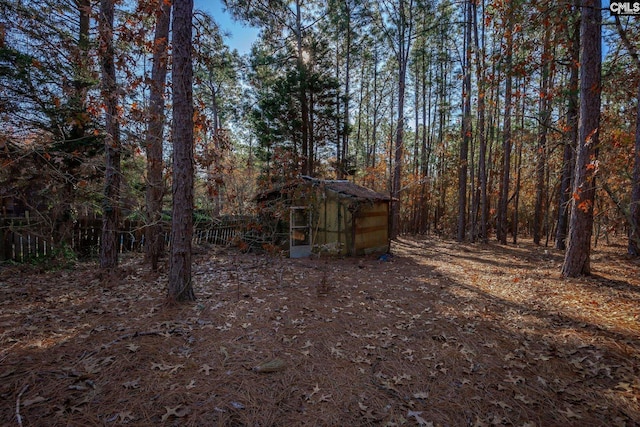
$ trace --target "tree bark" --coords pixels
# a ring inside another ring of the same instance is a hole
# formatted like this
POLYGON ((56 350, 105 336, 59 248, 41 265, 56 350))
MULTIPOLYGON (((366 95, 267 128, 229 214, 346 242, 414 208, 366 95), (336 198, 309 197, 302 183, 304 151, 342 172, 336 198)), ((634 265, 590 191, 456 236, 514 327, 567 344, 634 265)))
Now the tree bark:
POLYGON ((555 248, 561 250, 566 250, 566 243, 568 223, 568 214, 570 209, 571 191, 571 186, 575 164, 574 152, 577 146, 578 135, 579 83, 580 29, 579 0, 577 0, 575 5, 576 9, 576 17, 573 27, 573 32, 570 50, 571 54, 570 69, 569 92, 567 110, 567 125, 569 130, 565 138, 564 146, 560 188, 558 200, 558 215, 555 248))
POLYGON ((348 1, 345 1, 346 34, 345 47, 346 45, 345 66, 345 83, 344 116, 342 139, 342 155, 341 153, 342 163, 341 167, 343 170, 342 175, 346 176, 351 166, 348 163, 349 142, 350 126, 350 85, 351 63, 351 40, 352 36, 351 19, 351 10, 348 1))
POLYGON ((79 13, 79 22, 78 45, 75 74, 74 79, 74 92, 70 103, 72 107, 73 122, 70 134, 70 139, 76 141, 85 137, 85 126, 90 117, 86 113, 86 108, 87 90, 88 84, 87 80, 91 69, 89 56, 90 42, 90 33, 91 5, 89 0, 78 0, 77 5, 79 13))
POLYGON ((506 74, 504 115, 503 148, 502 177, 500 185, 499 200, 497 211, 497 235, 498 241, 502 244, 506 244, 507 240, 507 216, 509 185, 510 179, 511 149, 512 144, 511 137, 512 82, 512 78, 513 30, 512 6, 510 2, 507 14, 507 26, 505 38, 506 47, 505 60, 506 74))
MULTIPOLYGON (((628 254, 634 256, 640 256, 640 85, 639 83, 637 98, 637 108, 634 151, 634 167, 632 179, 632 188, 629 213, 629 225, 628 254)), ((621 24, 619 17, 616 15, 616 26, 619 34, 623 42, 639 72, 640 70, 640 56, 629 40, 621 24)))
POLYGON ((571 211, 568 246, 562 268, 562 276, 573 277, 591 274, 590 257, 595 195, 595 186, 599 140, 601 93, 601 0, 582 0, 581 5, 581 39, 582 43, 580 58, 580 119, 578 147, 574 176, 572 209, 571 211))
POLYGON ((101 240, 100 251, 100 268, 112 268, 118 265, 118 231, 120 208, 119 204, 121 175, 120 156, 121 147, 119 123, 117 110, 118 102, 115 65, 115 56, 113 42, 113 31, 115 7, 113 0, 101 0, 99 23, 100 44, 100 54, 102 77, 102 95, 105 105, 105 175, 101 240))
POLYGON ((469 146, 472 135, 471 112, 471 30, 472 26, 471 13, 471 0, 465 3, 465 25, 464 46, 465 54, 463 70, 464 75, 463 88, 463 110, 462 135, 459 154, 458 177, 458 205, 457 228, 457 241, 460 242, 464 241, 466 233, 467 217, 467 188, 468 158, 469 146))
POLYGON ((546 191, 545 184, 545 173, 547 162, 547 135, 551 117, 549 92, 551 79, 551 63, 552 59, 551 48, 551 26, 547 25, 545 29, 543 40, 541 80, 539 100, 539 125, 537 155, 536 174, 536 194, 534 211, 533 230, 533 240, 536 245, 540 244, 542 231, 545 195, 546 191))
POLYGON ((173 39, 173 125, 172 129, 173 141, 173 167, 171 248, 168 291, 168 301, 190 301, 195 299, 191 276, 191 246, 193 230, 193 203, 194 157, 193 116, 194 112, 192 92, 193 73, 192 62, 192 24, 193 0, 180 0, 174 6, 174 14, 172 27, 173 39))
POLYGON ((299 77, 299 99, 301 111, 301 139, 301 164, 302 174, 306 175, 310 175, 309 164, 309 160, 310 156, 309 151, 308 130, 309 126, 309 117, 307 97, 307 72, 303 54, 303 43, 301 9, 301 5, 300 0, 296 0, 296 25, 295 30, 297 53, 297 65, 299 77))
POLYGON ((164 95, 167 71, 168 43, 171 7, 170 3, 164 0, 159 0, 156 16, 156 25, 153 50, 153 60, 149 104, 149 121, 145 143, 147 158, 147 185, 146 189, 147 227, 145 232, 147 257, 150 262, 153 271, 158 271, 158 261, 164 250, 164 241, 161 224, 162 202, 164 194, 163 169, 163 132, 165 120, 165 110, 164 95))
POLYGON ((628 253, 633 256, 640 256, 640 86, 639 84, 637 99, 637 111, 635 135, 634 160, 634 164, 631 201, 630 206, 630 217, 631 221, 629 234, 628 249, 628 253))
POLYGON ((485 62, 484 58, 485 54, 484 40, 481 48, 478 32, 477 17, 477 4, 472 2, 474 26, 475 42, 476 76, 478 90, 478 105, 477 110, 478 118, 478 122, 477 126, 479 142, 478 175, 480 193, 479 204, 480 216, 479 237, 481 242, 487 243, 488 239, 488 211, 487 188, 487 171, 486 164, 487 146, 485 126, 485 100, 486 94, 485 71, 485 62))
POLYGON ((398 43, 396 52, 398 63, 398 102, 397 123, 394 153, 394 161, 392 185, 392 194, 393 200, 391 206, 391 239, 396 238, 400 233, 400 218, 402 174, 402 169, 404 150, 404 112, 406 81, 409 54, 411 46, 413 19, 411 10, 413 3, 405 4, 406 0, 400 0, 398 12, 398 43))

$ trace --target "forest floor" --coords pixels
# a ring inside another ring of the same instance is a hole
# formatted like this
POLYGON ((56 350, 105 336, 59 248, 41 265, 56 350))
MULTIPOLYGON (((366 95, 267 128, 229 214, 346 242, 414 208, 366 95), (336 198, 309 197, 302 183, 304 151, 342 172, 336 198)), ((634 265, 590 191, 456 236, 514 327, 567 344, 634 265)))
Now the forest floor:
POLYGON ((291 259, 244 253, 225 247, 198 248, 192 272, 197 301, 175 306, 165 305, 166 271, 151 275, 140 254, 125 257, 116 271, 99 271, 94 262, 78 263, 72 270, 44 271, 28 266, 0 266, 0 425, 33 426, 159 425, 214 426, 492 426, 640 426, 640 262, 626 258, 623 245, 599 246, 592 253, 593 276, 574 279, 560 278, 561 252, 527 243, 514 246, 460 244, 435 238, 405 238, 393 243, 393 257, 384 262, 375 257, 335 259, 291 259))

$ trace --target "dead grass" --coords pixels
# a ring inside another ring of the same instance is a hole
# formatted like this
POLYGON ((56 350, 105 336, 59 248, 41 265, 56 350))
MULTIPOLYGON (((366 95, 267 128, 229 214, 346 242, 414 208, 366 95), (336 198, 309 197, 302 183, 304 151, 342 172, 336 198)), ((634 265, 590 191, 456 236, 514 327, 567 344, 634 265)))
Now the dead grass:
POLYGON ((107 274, 96 271, 94 264, 80 264, 75 271, 45 272, 9 266, 0 271, 0 424, 31 426, 155 425, 216 426, 331 426, 408 425, 625 426, 640 425, 640 264, 623 256, 623 246, 597 247, 593 257, 594 277, 566 280, 559 276, 562 253, 535 246, 462 245, 445 240, 404 238, 394 244, 394 256, 388 263, 372 258, 325 260, 292 260, 238 253, 231 249, 209 248, 197 255, 193 275, 198 301, 176 307, 163 306, 167 276, 150 274, 139 256, 125 259, 118 271, 107 274))

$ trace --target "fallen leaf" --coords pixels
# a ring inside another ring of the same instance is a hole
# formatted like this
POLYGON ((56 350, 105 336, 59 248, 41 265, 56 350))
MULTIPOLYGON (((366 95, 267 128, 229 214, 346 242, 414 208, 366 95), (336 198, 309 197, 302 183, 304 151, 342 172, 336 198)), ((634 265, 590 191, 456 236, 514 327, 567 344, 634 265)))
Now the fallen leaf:
POLYGON ((632 388, 631 384, 624 382, 620 382, 614 387, 617 389, 624 390, 622 391, 629 392, 633 392, 633 388, 632 388))
POLYGON ((231 401, 230 404, 234 409, 245 409, 245 405, 242 404, 242 403, 234 401, 231 401))
POLYGON ((213 368, 211 367, 207 364, 203 365, 202 364, 201 370, 200 368, 199 372, 203 372, 208 376, 213 368))
POLYGON ((421 417, 422 411, 413 411, 409 410, 407 414, 408 419, 409 418, 414 417, 415 421, 417 422, 419 426, 424 427, 433 427, 433 422, 428 422, 423 418, 421 417))
POLYGON ((173 373, 177 372, 177 370, 184 367, 184 364, 172 365, 162 363, 158 363, 152 362, 151 370, 152 369, 153 370, 168 371, 169 373, 173 373))
POLYGON ((530 400, 525 396, 521 394, 519 394, 514 397, 514 398, 528 405, 534 403, 534 401, 530 400))
POLYGON ((46 401, 47 399, 41 396, 37 396, 32 399, 26 400, 22 402, 22 406, 26 407, 35 404, 46 401))
POLYGON ((281 371, 286 368, 286 363, 281 359, 273 359, 273 360, 265 362, 253 368, 254 372, 265 373, 269 373, 281 371))
POLYGON ((182 405, 178 405, 172 408, 170 407, 165 407, 166 413, 162 416, 161 421, 164 422, 171 416, 174 416, 178 418, 181 418, 189 414, 190 412, 189 408, 182 405))
POLYGON ((311 399, 310 398, 321 390, 318 385, 317 383, 314 387, 314 388, 311 393, 307 396, 307 400, 311 399))
POLYGON ((135 420, 135 418, 130 410, 126 412, 122 412, 118 414, 118 417, 121 423, 127 423, 130 421, 135 420))
POLYGON ((491 401, 490 403, 500 407, 503 409, 513 409, 509 405, 502 401, 491 401))
POLYGON ((565 411, 560 410, 558 412, 564 415, 568 418, 580 419, 583 417, 578 414, 572 411, 571 408, 567 407, 565 411))
POLYGON ((189 384, 186 385, 186 389, 191 389, 195 388, 195 380, 192 379, 189 384))
POLYGON ((136 379, 128 382, 126 382, 122 385, 127 389, 137 389, 140 387, 139 382, 140 378, 136 379))
POLYGON ((134 352, 136 352, 140 347, 140 346, 133 343, 131 343, 126 346, 126 347, 129 351, 134 352))

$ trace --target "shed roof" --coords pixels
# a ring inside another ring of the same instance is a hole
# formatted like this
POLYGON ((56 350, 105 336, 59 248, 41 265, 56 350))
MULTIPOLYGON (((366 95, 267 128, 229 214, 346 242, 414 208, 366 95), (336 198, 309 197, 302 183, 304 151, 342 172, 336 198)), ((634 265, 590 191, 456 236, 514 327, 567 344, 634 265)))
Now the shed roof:
POLYGON ((313 185, 324 186, 324 188, 337 194, 355 199, 359 201, 388 201, 392 200, 389 196, 375 191, 346 180, 326 180, 303 176, 303 179, 312 183, 313 185))

